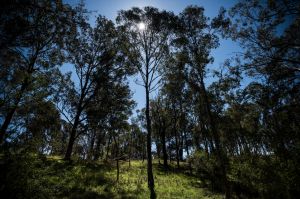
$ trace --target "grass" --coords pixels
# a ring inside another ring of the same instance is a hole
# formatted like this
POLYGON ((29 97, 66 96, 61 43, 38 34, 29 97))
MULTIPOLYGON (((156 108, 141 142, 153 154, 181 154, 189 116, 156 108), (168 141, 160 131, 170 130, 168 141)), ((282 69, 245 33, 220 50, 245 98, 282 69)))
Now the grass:
MULTIPOLYGON (((16 169, 21 172, 20 177, 9 164, 11 171, 8 171, 7 177, 10 184, 5 191, 16 193, 21 191, 19 186, 26 187, 25 194, 19 194, 20 198, 30 196, 30 198, 73 198, 71 199, 81 198, 149 198, 149 192, 147 186, 147 177, 146 162, 138 161, 131 161, 131 166, 126 162, 121 162, 120 167, 120 177, 118 183, 116 180, 116 171, 115 162, 109 162, 105 163, 101 162, 96 163, 78 162, 69 163, 64 161, 59 157, 55 156, 52 156, 42 159, 36 157, 25 164, 21 161, 26 171, 31 170, 28 172, 20 171, 20 165, 16 165, 16 169), (14 185, 15 181, 10 178, 15 178, 21 183, 24 179, 24 183, 14 185)), ((188 174, 185 164, 181 162, 181 170, 175 169, 175 165, 170 164, 170 169, 166 172, 157 161, 154 161, 153 169, 155 182, 155 188, 158 199, 171 198, 217 198, 222 198, 222 195, 211 193, 208 189, 204 188, 200 180, 194 176, 188 174)))

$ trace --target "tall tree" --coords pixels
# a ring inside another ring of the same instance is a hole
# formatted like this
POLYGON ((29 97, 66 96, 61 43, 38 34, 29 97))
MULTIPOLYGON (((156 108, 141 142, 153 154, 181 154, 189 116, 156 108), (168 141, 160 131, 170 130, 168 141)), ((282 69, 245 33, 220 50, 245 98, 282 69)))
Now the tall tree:
POLYGON ((143 9, 137 8, 133 8, 129 10, 120 12, 117 18, 117 22, 123 27, 129 39, 129 43, 131 51, 130 53, 134 56, 136 66, 142 79, 141 85, 145 88, 146 100, 146 108, 145 112, 146 116, 147 132, 147 162, 148 184, 151 193, 150 198, 155 198, 156 197, 154 189, 154 181, 152 169, 152 158, 151 147, 152 143, 151 138, 152 132, 151 125, 149 96, 152 91, 156 89, 159 84, 160 77, 157 73, 168 50, 168 39, 170 35, 169 28, 172 21, 173 14, 165 11, 159 11, 158 9, 151 7, 146 7, 143 9))
POLYGON ((179 48, 180 56, 178 56, 178 61, 179 66, 184 64, 185 78, 190 87, 197 93, 199 93, 204 108, 204 112, 203 112, 207 119, 207 123, 205 125, 209 125, 209 130, 213 143, 211 146, 218 158, 219 165, 222 172, 222 177, 226 192, 226 198, 230 198, 230 186, 227 177, 227 173, 228 161, 227 156, 220 139, 220 133, 218 130, 210 99, 205 84, 205 79, 207 71, 206 67, 208 63, 212 62, 213 60, 209 55, 211 49, 218 47, 218 39, 213 33, 207 19, 204 15, 204 9, 200 7, 190 6, 185 9, 180 15, 181 30, 178 31, 178 37, 175 41, 175 43, 179 48))
POLYGON ((166 105, 166 101, 163 97, 159 95, 156 99, 151 102, 151 114, 153 118, 153 122, 154 132, 156 135, 162 147, 163 159, 163 164, 166 171, 168 167, 168 165, 167 160, 168 162, 167 145, 167 139, 166 141, 167 135, 167 130, 170 125, 169 117, 168 112, 168 108, 166 105))
POLYGON ((63 79, 57 99, 59 109, 63 115, 72 125, 67 150, 65 156, 65 160, 70 160, 74 143, 77 137, 85 131, 85 128, 81 128, 86 124, 88 106, 101 90, 110 85, 124 80, 129 71, 125 64, 126 58, 120 50, 121 48, 120 42, 117 31, 114 26, 113 22, 101 16, 100 15, 97 19, 95 28, 93 28, 87 23, 83 17, 79 27, 77 31, 77 35, 68 44, 69 62, 74 66, 79 85, 75 85, 69 78, 69 81, 67 77, 63 79))
POLYGON ((68 35, 72 34, 75 25, 74 20, 74 12, 71 7, 59 1, 52 2, 48 1, 15 1, 11 2, 1 2, 1 21, 0 28, 1 40, 0 49, 1 53, 0 62, 1 78, 0 82, 1 86, 1 98, 0 107, 4 107, 1 111, 2 122, 0 130, 0 142, 2 143, 8 128, 18 107, 25 94, 29 91, 31 86, 41 74, 46 73, 62 63, 64 43, 68 35))

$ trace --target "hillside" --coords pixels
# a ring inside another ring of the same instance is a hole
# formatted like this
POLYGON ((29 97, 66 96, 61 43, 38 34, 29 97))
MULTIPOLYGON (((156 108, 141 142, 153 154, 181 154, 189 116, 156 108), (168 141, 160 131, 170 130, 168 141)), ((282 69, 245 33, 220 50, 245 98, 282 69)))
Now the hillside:
MULTIPOLYGON (((6 172, 1 174, 1 179, 5 180, 4 193, 13 198, 101 198, 147 198, 148 194, 146 168, 146 162, 138 161, 131 161, 131 165, 124 161, 120 165, 120 173, 119 182, 116 181, 117 171, 114 162, 100 163, 84 163, 79 161, 71 163, 67 163, 57 156, 52 156, 48 157, 32 155, 30 158, 15 157, 10 159, 4 164, 2 157, 1 170, 6 172)), ((221 198, 221 196, 210 192, 202 185, 201 181, 194 176, 189 175, 182 162, 182 169, 178 170, 171 164, 169 171, 164 171, 162 167, 155 160, 154 167, 155 185, 158 198, 221 198)))

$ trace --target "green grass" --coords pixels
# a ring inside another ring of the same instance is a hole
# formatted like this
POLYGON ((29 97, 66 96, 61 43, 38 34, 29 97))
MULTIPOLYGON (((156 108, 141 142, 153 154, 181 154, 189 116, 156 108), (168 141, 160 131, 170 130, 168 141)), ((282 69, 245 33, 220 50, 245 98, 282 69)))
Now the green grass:
MULTIPOLYGON (((26 164, 22 163, 24 168, 28 167, 26 171, 30 170, 25 177, 26 185, 18 184, 9 187, 8 191, 17 192, 20 186, 26 187, 26 191, 31 190, 27 195, 39 198, 129 198, 149 198, 149 192, 147 186, 147 177, 146 162, 138 161, 131 161, 131 168, 127 162, 121 162, 120 167, 120 178, 118 182, 116 180, 116 169, 115 162, 111 162, 105 163, 101 162, 95 163, 77 162, 69 163, 64 161, 59 157, 55 156, 51 156, 41 160, 35 157, 34 161, 30 161, 26 164)), ((181 169, 177 170, 174 165, 170 165, 170 169, 166 172, 155 160, 153 169, 155 182, 155 188, 158 199, 171 198, 222 198, 222 196, 211 192, 207 189, 203 187, 201 181, 194 176, 189 175, 185 165, 181 163, 181 169)), ((22 179, 22 176, 13 176, 17 179, 22 179)), ((8 180, 12 182, 14 184, 13 178, 8 180)), ((16 172, 12 170, 11 172, 16 172)))

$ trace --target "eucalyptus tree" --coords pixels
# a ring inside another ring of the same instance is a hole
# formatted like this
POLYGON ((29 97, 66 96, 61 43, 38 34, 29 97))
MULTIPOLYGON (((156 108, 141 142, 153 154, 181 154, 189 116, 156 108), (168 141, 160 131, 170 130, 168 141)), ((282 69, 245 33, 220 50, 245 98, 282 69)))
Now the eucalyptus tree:
POLYGON ((27 106, 20 106, 16 117, 20 117, 24 118, 24 133, 18 132, 14 139, 11 139, 15 144, 24 147, 28 150, 42 154, 45 153, 50 154, 55 151, 57 146, 57 142, 60 137, 60 131, 61 125, 59 112, 56 108, 54 103, 50 101, 41 100, 33 102, 29 102, 27 106))
POLYGON ((59 89, 58 95, 56 97, 58 107, 64 118, 72 125, 68 145, 65 156, 65 160, 70 160, 74 143, 79 136, 86 131, 87 111, 90 104, 102 90, 107 88, 111 85, 125 80, 130 71, 126 64, 126 57, 122 52, 122 43, 118 36, 118 32, 114 26, 113 22, 101 16, 96 19, 96 24, 94 28, 89 25, 83 16, 78 28, 76 36, 73 37, 67 45, 68 51, 68 60, 75 70, 76 78, 78 81, 74 83, 68 75, 62 77, 62 83, 59 89))
POLYGON ((156 138, 158 143, 159 142, 161 146, 162 150, 163 158, 163 165, 166 171, 168 167, 167 140, 167 134, 170 123, 169 117, 170 117, 168 109, 169 108, 166 103, 165 97, 159 94, 156 99, 154 99, 151 103, 151 115, 153 119, 153 123, 154 135, 158 138, 156 138))
POLYGON ((220 133, 217 126, 214 113, 212 109, 212 104, 210 100, 209 94, 205 85, 205 78, 207 74, 207 65, 213 61, 213 59, 210 55, 210 51, 218 46, 218 39, 214 33, 214 31, 208 21, 208 18, 204 16, 204 10, 202 7, 192 6, 188 6, 184 11, 179 14, 181 29, 178 30, 177 37, 175 44, 177 47, 179 56, 176 58, 179 66, 183 64, 185 73, 184 77, 188 84, 195 92, 199 94, 201 105, 203 108, 202 117, 206 116, 201 120, 205 121, 205 126, 208 127, 208 131, 213 142, 211 142, 212 151, 216 154, 218 162, 222 175, 223 184, 226 191, 226 198, 230 198, 230 186, 227 177, 228 160, 227 157, 226 152, 223 147, 220 138, 220 133))
POLYGON ((131 120, 131 133, 132 133, 131 137, 137 141, 135 142, 133 147, 134 149, 133 155, 135 159, 142 159, 143 162, 146 157, 146 148, 147 132, 145 132, 146 127, 145 114, 145 109, 141 109, 143 110, 137 110, 136 112, 136 116, 132 117, 131 120))
MULTIPOLYGON (((237 42, 243 50, 237 56, 240 60, 238 64, 244 74, 251 78, 252 82, 241 92, 241 98, 240 103, 233 103, 226 114, 231 113, 231 117, 236 119, 238 114, 241 121, 240 131, 245 135, 245 146, 249 156, 253 154, 258 155, 265 162, 271 153, 277 159, 283 162, 282 166, 278 166, 275 161, 269 164, 270 169, 273 165, 276 169, 265 171, 267 176, 271 171, 273 176, 280 175, 284 172, 293 175, 298 172, 294 168, 298 167, 299 156, 297 155, 299 151, 296 143, 299 143, 299 101, 300 97, 299 88, 299 62, 300 58, 299 49, 299 20, 300 6, 299 1, 260 1, 253 0, 249 1, 238 1, 236 5, 227 12, 224 8, 221 10, 219 15, 214 21, 213 25, 221 28, 223 36, 231 39, 237 42), (248 146, 251 150, 247 150, 248 146)), ((300 191, 296 188, 298 184, 296 179, 291 183, 282 179, 285 182, 281 184, 282 190, 277 189, 276 196, 270 187, 265 189, 263 195, 271 194, 273 198, 287 197, 293 197, 293 193, 300 191), (287 189, 292 191, 282 191, 287 189)), ((280 183, 280 180, 274 180, 274 183, 280 183)), ((251 160, 247 164, 252 165, 251 160)))
POLYGON ((239 1, 234 7, 229 10, 229 15, 226 15, 226 10, 221 10, 219 17, 215 21, 217 26, 221 26, 224 36, 229 37, 238 42, 244 51, 240 54, 239 58, 243 60, 239 65, 250 77, 255 78, 259 77, 262 81, 253 82, 249 87, 248 91, 252 90, 248 94, 255 94, 251 98, 256 99, 259 103, 259 107, 263 109, 262 120, 267 131, 274 129, 275 132, 267 132, 272 139, 266 140, 266 145, 272 145, 277 147, 269 147, 270 151, 275 150, 283 159, 291 148, 287 145, 283 143, 295 142, 288 138, 300 140, 296 133, 299 128, 298 111, 300 97, 299 88, 300 71, 299 34, 300 6, 300 2, 288 0, 289 1, 269 1, 264 3, 256 1, 239 1), (289 136, 282 135, 286 128, 287 123, 278 121, 284 119, 287 109, 289 115, 292 119, 288 122, 290 130, 287 132, 289 136), (257 92, 263 94, 259 100, 257 94, 252 89, 257 88, 257 92), (271 144, 280 140, 281 144, 271 144), (230 20, 234 17, 239 20, 230 20))
POLYGON ((175 140, 176 159, 177 163, 177 167, 179 167, 179 162, 183 160, 183 156, 184 136, 186 128, 187 121, 186 120, 186 113, 185 109, 188 103, 187 90, 187 85, 185 79, 184 68, 182 64, 176 63, 176 51, 171 59, 169 58, 164 68, 164 84, 162 88, 162 95, 164 95, 166 106, 168 110, 169 116, 171 119, 171 132, 175 140))
POLYGON ((121 153, 121 147, 119 146, 123 145, 123 152, 125 147, 126 141, 126 130, 128 133, 129 129, 129 125, 127 121, 128 119, 128 115, 123 114, 119 114, 117 115, 112 115, 109 122, 110 124, 110 130, 109 130, 112 135, 112 136, 114 143, 114 150, 115 152, 113 156, 116 161, 117 171, 117 181, 119 181, 119 171, 120 173, 119 166, 119 161, 125 157, 123 156, 127 156, 128 154, 126 155, 121 153))
MULTIPOLYGON (((93 159, 96 160, 99 158, 100 148, 101 143, 105 142, 105 138, 110 137, 114 138, 114 136, 119 136, 114 134, 109 134, 111 124, 109 123, 113 122, 111 118, 114 118, 114 120, 126 121, 130 115, 132 110, 136 103, 131 99, 131 93, 128 85, 122 82, 112 82, 109 87, 105 89, 107 91, 98 93, 96 97, 90 104, 87 112, 88 116, 88 123, 91 127, 91 129, 95 134, 94 142, 90 142, 90 148, 93 152, 93 159), (93 145, 95 141, 95 146, 93 145)), ((117 126, 113 126, 116 132, 118 124, 117 126)), ((120 128, 125 126, 124 125, 120 125, 120 128)))
POLYGON ((160 76, 158 73, 166 55, 168 52, 168 41, 170 34, 170 25, 174 20, 173 14, 165 11, 159 11, 158 9, 151 7, 146 7, 142 9, 135 7, 127 11, 121 10, 117 18, 117 21, 124 30, 129 42, 128 44, 130 48, 130 53, 135 61, 134 63, 143 81, 138 83, 145 88, 146 100, 146 108, 147 140, 147 162, 148 184, 151 194, 151 198, 155 198, 154 183, 152 168, 151 139, 151 135, 152 131, 151 127, 150 108, 149 103, 150 93, 156 89, 160 82, 160 76))
POLYGON ((0 62, 0 86, 1 84, 0 97, 1 119, 3 122, 0 129, 0 141, 2 143, 15 113, 26 93, 33 91, 32 84, 36 83, 38 78, 45 77, 47 72, 54 70, 58 65, 62 64, 63 58, 63 51, 65 42, 70 34, 72 34, 75 26, 75 11, 69 6, 59 1, 21 1, 23 2, 15 1, 11 2, 1 2, 0 29, 1 38, 0 49, 1 53, 0 62))

